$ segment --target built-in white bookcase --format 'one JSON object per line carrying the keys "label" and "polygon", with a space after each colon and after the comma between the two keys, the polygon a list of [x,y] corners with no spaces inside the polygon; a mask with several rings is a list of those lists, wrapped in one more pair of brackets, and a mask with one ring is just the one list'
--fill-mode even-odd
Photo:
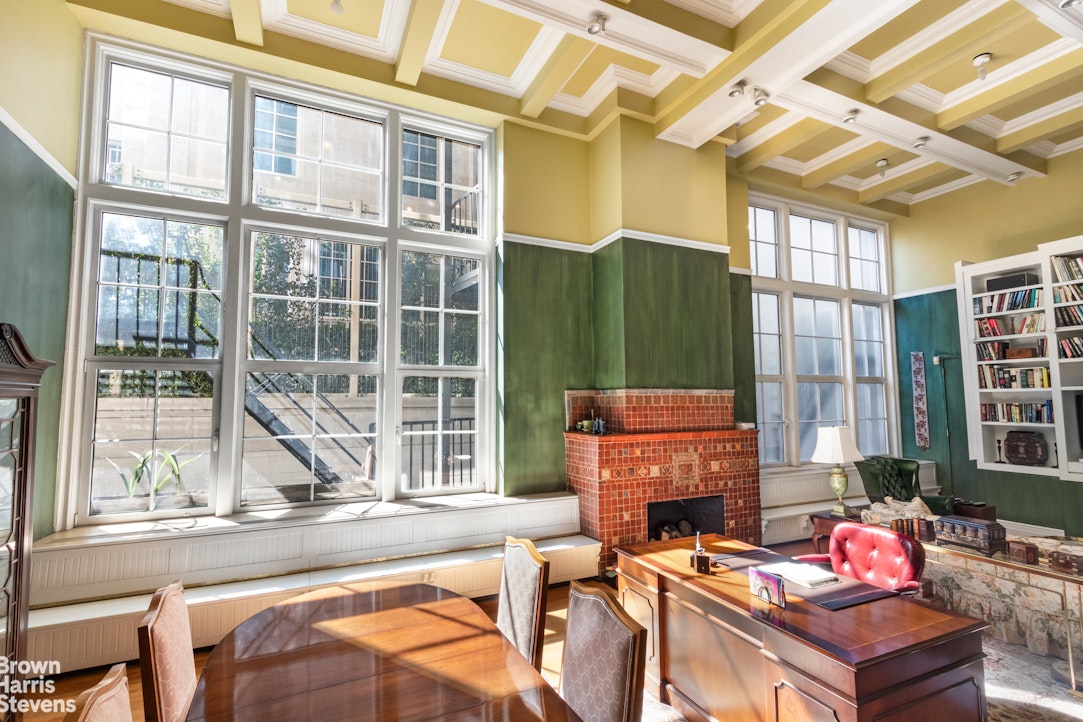
{"label": "built-in white bookcase", "polygon": [[[1054,476],[1083,482],[1083,442],[1078,419],[1083,418],[1083,235],[1071,238],[1039,245],[1036,251],[976,264],[956,263],[956,271],[969,451],[979,468]],[[1048,449],[1048,460],[1040,466],[1007,463],[1002,446],[1008,431],[1023,431],[1042,435]]]}

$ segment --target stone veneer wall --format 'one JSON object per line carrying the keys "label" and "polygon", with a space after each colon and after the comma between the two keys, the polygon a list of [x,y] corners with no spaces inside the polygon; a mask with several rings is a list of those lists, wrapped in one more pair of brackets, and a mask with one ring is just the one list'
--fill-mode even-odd
{"label": "stone veneer wall", "polygon": [[753,544],[761,544],[758,431],[733,428],[733,391],[704,390],[616,390],[612,391],[569,391],[566,395],[567,424],[570,430],[579,419],[590,418],[590,409],[605,419],[610,433],[600,436],[574,431],[565,432],[569,488],[579,496],[580,532],[601,541],[600,571],[614,564],[616,546],[647,541],[647,503],[723,494],[725,501],[725,535]]}

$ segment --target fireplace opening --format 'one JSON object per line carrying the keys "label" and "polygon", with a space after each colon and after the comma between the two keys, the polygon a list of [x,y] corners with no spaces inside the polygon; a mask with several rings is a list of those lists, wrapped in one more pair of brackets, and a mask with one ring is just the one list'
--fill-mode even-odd
{"label": "fireplace opening", "polygon": [[647,503],[647,527],[649,540],[653,541],[694,535],[698,532],[706,534],[711,533],[724,534],[724,495],[712,495],[708,496]]}

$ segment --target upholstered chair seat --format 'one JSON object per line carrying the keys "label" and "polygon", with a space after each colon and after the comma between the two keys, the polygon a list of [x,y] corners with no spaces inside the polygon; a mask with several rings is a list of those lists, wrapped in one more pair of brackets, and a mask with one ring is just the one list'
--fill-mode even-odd
{"label": "upholstered chair seat", "polygon": [[608,588],[588,586],[572,581],[569,593],[566,629],[560,680],[560,695],[585,722],[639,722],[642,711],[646,641],[646,630],[626,612]]}
{"label": "upholstered chair seat", "polygon": [[75,700],[75,707],[65,715],[64,722],[132,722],[132,717],[126,666],[125,662],[112,666],[99,683],[81,693]]}
{"label": "upholstered chair seat", "polygon": [[541,671],[549,572],[549,562],[538,552],[531,540],[514,538],[509,536],[505,543],[496,623],[498,628],[536,669]]}
{"label": "upholstered chair seat", "polygon": [[917,460],[882,456],[870,456],[863,460],[855,462],[855,467],[858,471],[867,497],[873,502],[884,502],[887,496],[899,502],[908,502],[919,496],[934,515],[949,515],[954,513],[954,497],[939,495],[922,495],[917,478],[919,464]]}

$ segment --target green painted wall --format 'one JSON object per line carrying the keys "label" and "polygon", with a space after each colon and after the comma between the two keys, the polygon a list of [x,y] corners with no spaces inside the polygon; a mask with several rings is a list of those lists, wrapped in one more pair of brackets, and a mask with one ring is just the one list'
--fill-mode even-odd
{"label": "green painted wall", "polygon": [[736,422],[756,422],[755,381],[755,363],[753,347],[752,279],[750,275],[731,273],[730,278],[730,317],[732,325],[732,344],[734,403],[734,417]]}
{"label": "green painted wall", "polygon": [[3,260],[0,264],[0,321],[14,323],[38,357],[58,362],[46,372],[40,394],[37,445],[35,459],[34,534],[37,539],[53,531],[60,397],[68,299],[74,191],[5,126],[0,123],[0,247],[3,251]]}
{"label": "green painted wall", "polygon": [[565,389],[593,388],[592,254],[505,242],[500,262],[498,288],[498,424],[498,461],[503,480],[503,493],[510,495],[563,491],[566,484],[564,440],[565,414],[564,397]]}
{"label": "green painted wall", "polygon": [[[895,315],[900,391],[900,414],[904,456],[935,460],[938,477],[945,493],[995,504],[1000,518],[1063,529],[1070,535],[1083,535],[1083,485],[1044,476],[979,471],[968,452],[958,318],[955,291],[942,291],[895,300]],[[911,363],[912,351],[923,351],[925,356],[929,423],[931,444],[929,449],[919,449],[915,442]],[[935,355],[944,356],[941,367],[932,364]]]}
{"label": "green painted wall", "polygon": [[623,238],[595,253],[595,338],[598,388],[733,388],[732,333],[730,283],[727,254]]}

